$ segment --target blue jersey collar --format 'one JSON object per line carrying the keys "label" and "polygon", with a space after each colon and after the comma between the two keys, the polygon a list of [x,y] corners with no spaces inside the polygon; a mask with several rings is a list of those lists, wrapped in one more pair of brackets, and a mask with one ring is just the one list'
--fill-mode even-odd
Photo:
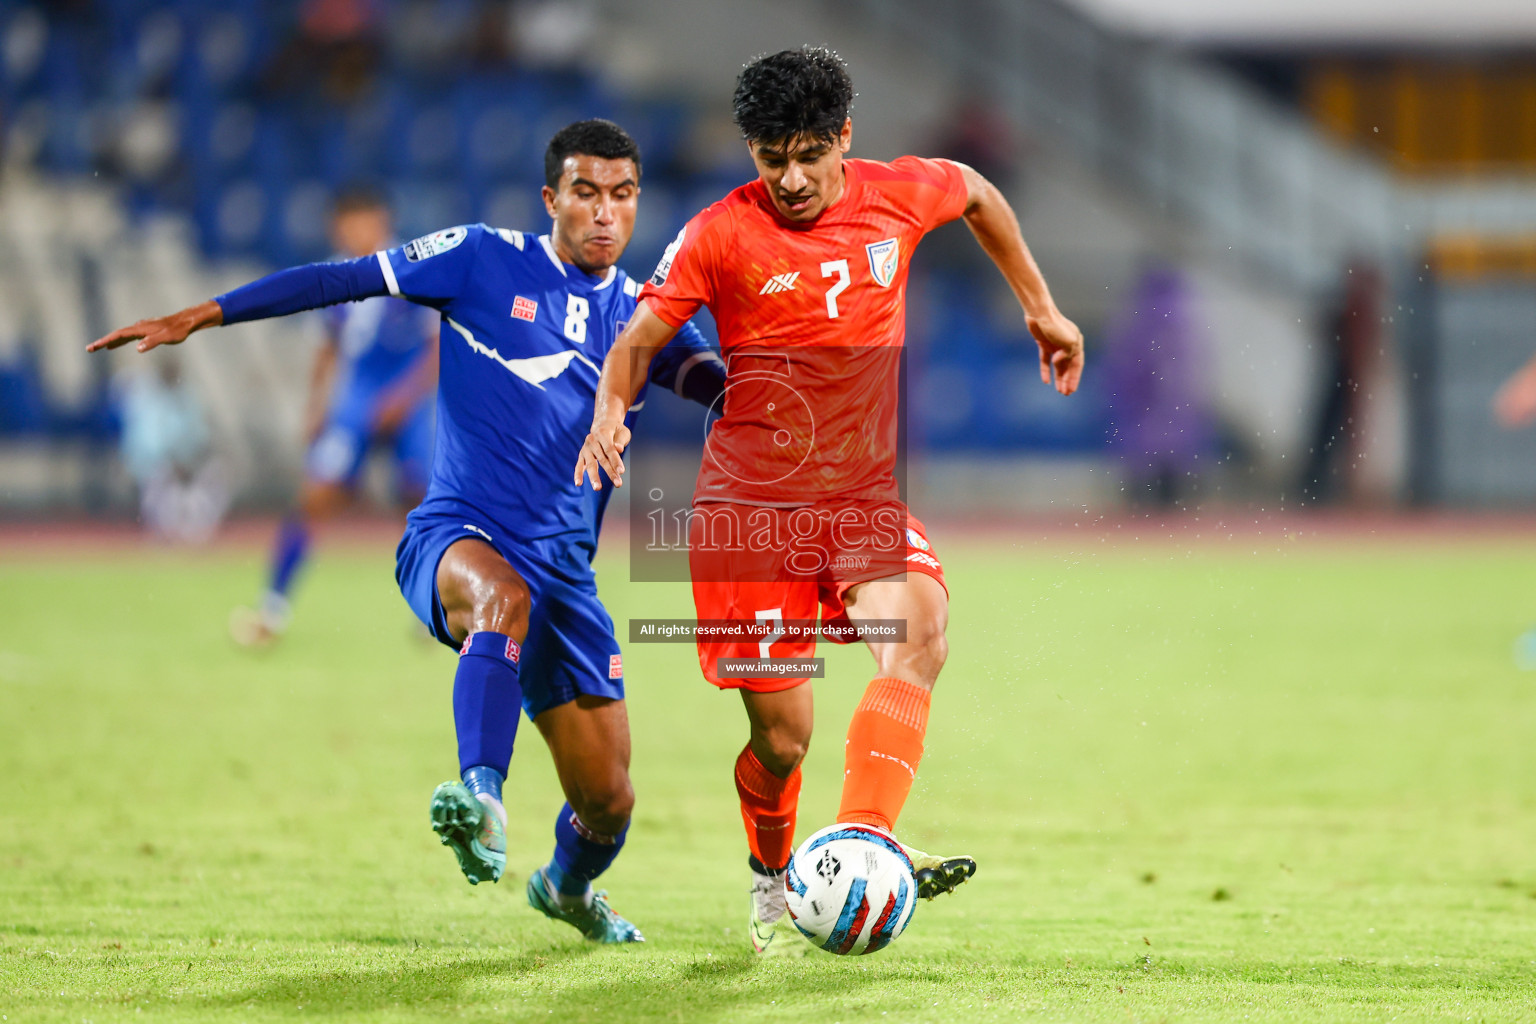
{"label": "blue jersey collar", "polygon": [[[554,251],[550,235],[541,235],[538,240],[543,250],[556,269],[564,276],[569,277],[566,266]],[[611,266],[600,282],[594,286],[594,290],[601,290],[612,284],[616,278],[618,270],[616,266]],[[587,278],[592,275],[582,275]]]}

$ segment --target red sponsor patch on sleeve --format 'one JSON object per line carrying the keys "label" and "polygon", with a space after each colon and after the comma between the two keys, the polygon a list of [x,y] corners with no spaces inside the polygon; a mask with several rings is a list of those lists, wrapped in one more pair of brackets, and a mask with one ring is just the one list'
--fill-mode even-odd
{"label": "red sponsor patch on sleeve", "polygon": [[611,655],[609,661],[609,679],[619,679],[623,677],[623,672],[622,659],[621,655]]}

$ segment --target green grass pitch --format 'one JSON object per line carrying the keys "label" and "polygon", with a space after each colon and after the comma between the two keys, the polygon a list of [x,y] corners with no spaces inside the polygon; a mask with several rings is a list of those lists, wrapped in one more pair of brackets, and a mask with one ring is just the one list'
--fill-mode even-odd
{"label": "green grass pitch", "polygon": [[[227,644],[225,615],[256,586],[262,555],[252,547],[192,555],[136,550],[6,558],[0,565],[0,1021],[377,1021],[1536,1020],[1536,676],[1513,667],[1511,641],[1536,619],[1536,543],[1515,541],[1287,541],[1278,536],[1143,545],[950,537],[936,530],[953,593],[950,660],[937,690],[927,756],[901,826],[914,846],[976,854],[981,871],[956,895],[920,906],[906,935],[876,957],[754,963],[745,938],[746,855],[730,772],[746,731],[738,700],[704,685],[687,645],[627,647],[638,805],[626,852],[603,883],[650,940],[641,948],[596,948],[525,906],[522,884],[549,852],[558,791],[537,731],[524,724],[508,790],[511,878],[471,889],[428,828],[427,796],[455,768],[449,702],[452,656],[415,636],[392,581],[389,548],[322,548],[299,594],[296,623],[280,649],[255,657]],[[863,649],[835,649],[818,693],[821,728],[807,764],[800,834],[831,822],[840,775],[842,730],[871,670]],[[599,574],[613,617],[690,614],[686,586],[625,584],[623,561],[606,553]]]}

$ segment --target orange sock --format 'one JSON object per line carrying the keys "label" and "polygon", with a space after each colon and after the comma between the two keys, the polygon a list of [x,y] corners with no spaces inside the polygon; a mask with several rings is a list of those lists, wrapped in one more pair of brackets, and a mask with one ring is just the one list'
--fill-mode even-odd
{"label": "orange sock", "polygon": [[837,821],[861,823],[892,830],[910,791],[922,754],[930,704],[930,691],[896,678],[876,678],[871,682],[850,723],[845,748],[845,780]]}
{"label": "orange sock", "polygon": [[748,746],[739,754],[735,767],[735,779],[751,853],[766,869],[777,870],[787,867],[793,851],[793,835],[802,776],[798,765],[786,779],[780,779],[764,767]]}

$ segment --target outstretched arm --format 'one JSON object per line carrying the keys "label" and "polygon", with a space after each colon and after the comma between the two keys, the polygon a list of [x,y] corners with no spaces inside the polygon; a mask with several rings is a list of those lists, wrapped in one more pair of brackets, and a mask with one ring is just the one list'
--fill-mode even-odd
{"label": "outstretched arm", "polygon": [[142,320],[115,330],[88,345],[87,352],[117,348],[133,340],[138,340],[137,350],[142,353],[163,344],[179,344],[195,331],[224,324],[223,311],[216,301],[208,300],[167,316]]}
{"label": "outstretched arm", "polygon": [[624,469],[622,454],[630,441],[630,430],[623,425],[626,412],[646,380],[652,360],[678,330],[659,317],[642,301],[605,359],[598,384],[592,426],[584,442],[575,467],[574,480],[579,486],[586,479],[595,491],[601,488],[600,470],[607,473],[616,486],[621,486]]}
{"label": "outstretched arm", "polygon": [[1080,329],[1057,308],[1042,273],[1023,239],[1016,215],[999,190],[980,174],[963,164],[958,164],[965,179],[968,196],[964,219],[983,249],[1001,271],[1024,311],[1026,323],[1039,348],[1042,382],[1052,384],[1061,395],[1071,395],[1078,386],[1084,363],[1083,335]]}
{"label": "outstretched arm", "polygon": [[117,348],[137,339],[140,353],[163,344],[179,344],[195,331],[210,327],[283,315],[388,293],[379,255],[371,255],[352,260],[310,264],[279,271],[220,296],[164,317],[146,319],[113,331],[88,345],[88,352]]}

